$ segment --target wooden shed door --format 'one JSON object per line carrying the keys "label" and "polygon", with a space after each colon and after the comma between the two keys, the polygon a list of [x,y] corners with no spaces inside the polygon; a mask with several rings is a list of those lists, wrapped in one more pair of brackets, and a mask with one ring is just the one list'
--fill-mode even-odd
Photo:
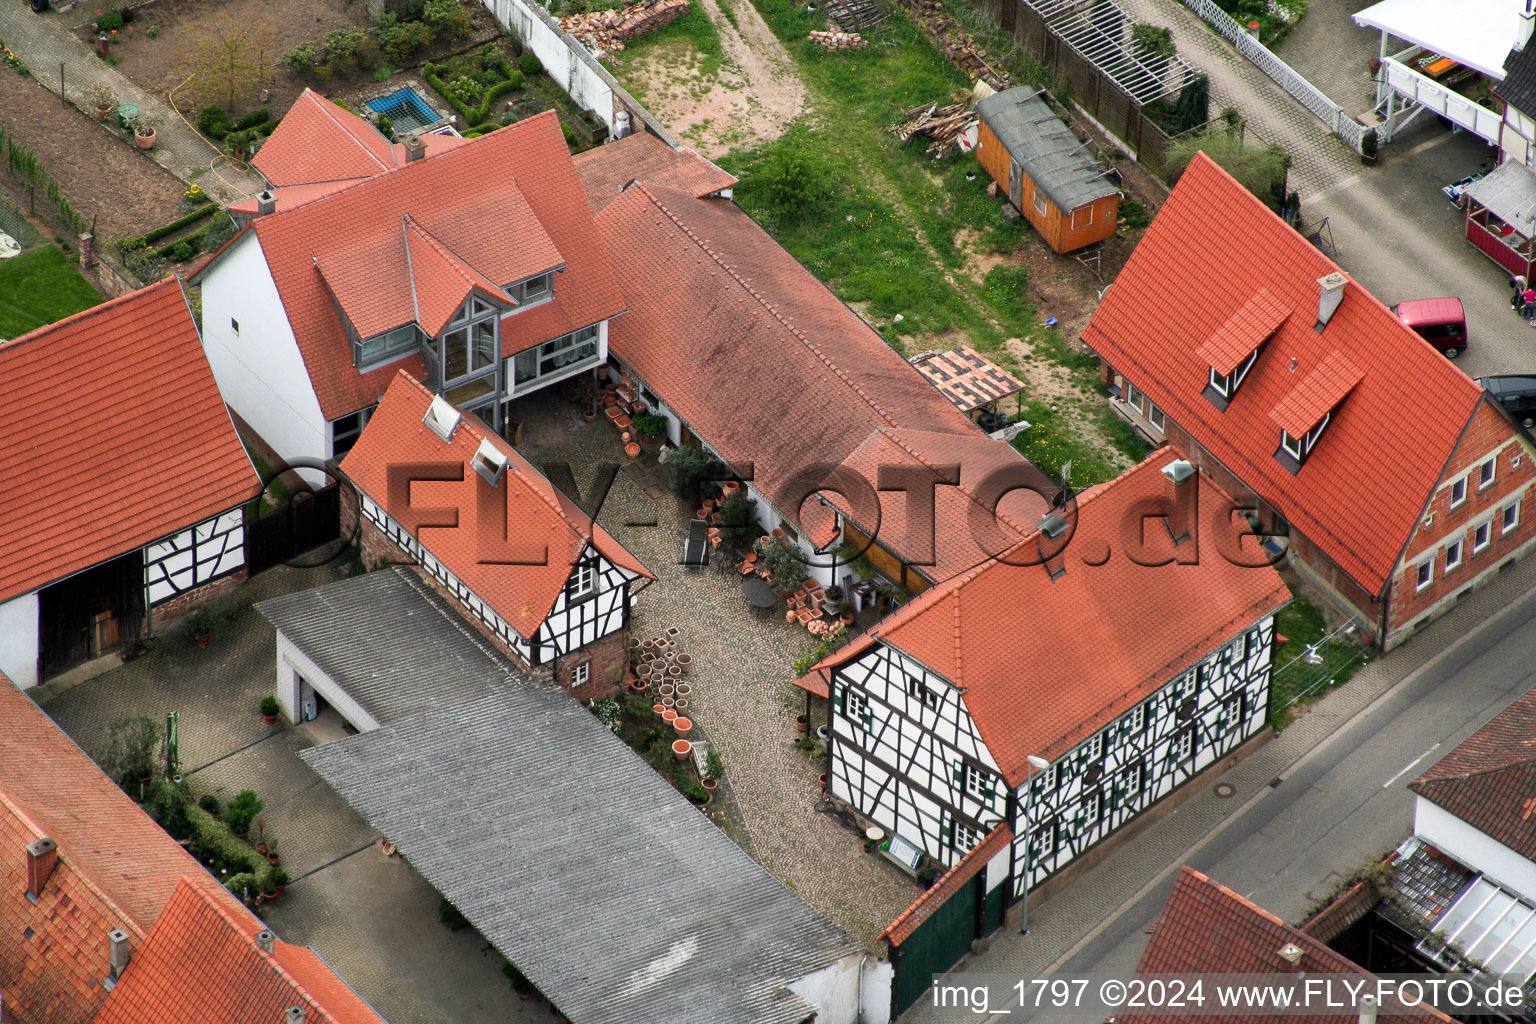
{"label": "wooden shed door", "polygon": [[41,678],[47,679],[92,658],[97,657],[139,636],[144,618],[144,588],[142,551],[136,550],[42,589],[39,594],[39,668]]}
{"label": "wooden shed door", "polygon": [[1022,173],[1021,166],[1016,162],[1010,159],[1009,182],[1008,186],[1009,192],[1009,197],[1013,204],[1021,211],[1023,210],[1022,191]]}

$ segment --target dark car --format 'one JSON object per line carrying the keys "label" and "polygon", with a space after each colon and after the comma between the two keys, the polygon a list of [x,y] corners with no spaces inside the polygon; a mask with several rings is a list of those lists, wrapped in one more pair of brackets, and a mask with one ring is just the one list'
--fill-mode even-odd
{"label": "dark car", "polygon": [[1459,297],[1411,300],[1389,307],[1404,323],[1447,357],[1454,359],[1466,349],[1468,342],[1464,311]]}
{"label": "dark car", "polygon": [[1475,381],[1525,428],[1536,426],[1536,375],[1498,375],[1479,378]]}

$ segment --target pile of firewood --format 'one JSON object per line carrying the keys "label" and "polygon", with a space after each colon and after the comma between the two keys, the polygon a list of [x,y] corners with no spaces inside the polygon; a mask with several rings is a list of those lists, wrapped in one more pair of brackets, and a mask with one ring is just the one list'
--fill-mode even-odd
{"label": "pile of firewood", "polygon": [[562,29],[586,43],[591,50],[612,53],[622,51],[625,43],[664,26],[689,10],[689,0],[644,0],[615,10],[597,11],[562,18],[559,23]]}
{"label": "pile of firewood", "polygon": [[887,128],[904,143],[916,135],[924,135],[932,140],[925,152],[937,156],[945,155],[957,145],[960,136],[978,119],[968,101],[940,107],[936,102],[903,110],[904,120]]}
{"label": "pile of firewood", "polygon": [[866,43],[860,34],[835,31],[810,31],[808,35],[808,39],[828,49],[857,49],[865,47]]}
{"label": "pile of firewood", "polygon": [[941,0],[900,0],[909,9],[935,47],[945,54],[946,58],[972,80],[986,81],[993,89],[1001,91],[1010,87],[1012,83],[1008,73],[993,63],[981,46],[946,13]]}

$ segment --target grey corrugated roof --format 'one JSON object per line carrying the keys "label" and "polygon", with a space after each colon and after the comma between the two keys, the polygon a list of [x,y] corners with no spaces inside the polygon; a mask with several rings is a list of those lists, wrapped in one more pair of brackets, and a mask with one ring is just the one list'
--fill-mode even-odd
{"label": "grey corrugated roof", "polygon": [[450,706],[497,689],[535,685],[484,640],[408,568],[396,567],[258,603],[258,610],[380,724],[439,707]]}
{"label": "grey corrugated roof", "polygon": [[1040,93],[1028,88],[1020,87],[993,94],[977,103],[978,114],[1025,172],[1059,209],[1070,211],[1096,199],[1120,193],[1119,188],[1109,181],[1100,165],[1090,157],[1083,144],[1053,112]]}
{"label": "grey corrugated roof", "polygon": [[1509,159],[1478,181],[1464,188],[1463,194],[1474,199],[1527,238],[1536,235],[1536,175],[1523,164]]}
{"label": "grey corrugated roof", "polygon": [[1512,107],[1530,116],[1536,116],[1536,45],[1529,43],[1523,49],[1512,49],[1505,62],[1506,73],[1504,79],[1494,85],[1493,90]]}
{"label": "grey corrugated roof", "polygon": [[564,690],[505,691],[301,752],[303,759],[382,834],[510,960],[577,1024],[794,1024],[816,1010],[784,986],[860,951],[857,944],[757,864]]}

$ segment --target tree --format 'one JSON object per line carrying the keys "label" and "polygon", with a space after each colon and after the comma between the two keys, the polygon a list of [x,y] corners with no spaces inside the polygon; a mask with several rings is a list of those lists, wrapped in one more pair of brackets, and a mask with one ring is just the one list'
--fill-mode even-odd
{"label": "tree", "polygon": [[729,478],[729,471],[721,461],[700,446],[680,446],[673,450],[668,461],[671,471],[670,488],[675,495],[696,502],[719,493],[719,483]]}
{"label": "tree", "polygon": [[1197,152],[1203,152],[1252,193],[1278,212],[1284,203],[1286,181],[1291,158],[1284,149],[1276,145],[1261,147],[1245,147],[1241,140],[1221,129],[1178,139],[1169,148],[1164,170],[1170,179],[1176,181]]}
{"label": "tree", "polygon": [[190,50],[179,66],[181,71],[190,76],[188,86],[199,103],[217,103],[229,110],[246,100],[266,84],[279,52],[274,33],[266,20],[259,17],[237,19],[225,14],[215,14],[198,21],[192,28]]}

